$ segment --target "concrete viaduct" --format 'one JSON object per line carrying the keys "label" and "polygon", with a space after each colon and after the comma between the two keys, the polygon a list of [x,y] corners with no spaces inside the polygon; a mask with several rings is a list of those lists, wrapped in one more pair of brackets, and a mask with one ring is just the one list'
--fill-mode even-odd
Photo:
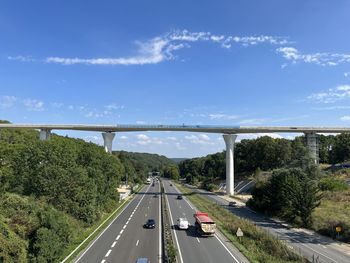
{"label": "concrete viaduct", "polygon": [[112,143],[116,132],[154,131],[178,131],[209,133],[217,133],[222,134],[226,145],[226,192],[229,196],[234,194],[234,146],[237,134],[254,133],[304,133],[306,138],[306,143],[311,155],[317,165],[318,161],[318,152],[317,133],[346,133],[350,132],[350,128],[344,127],[258,127],[236,126],[224,126],[184,125],[63,125],[19,124],[0,124],[0,128],[13,129],[36,129],[40,130],[40,140],[50,140],[51,130],[68,130],[87,131],[102,132],[103,139],[106,152],[112,152]]}

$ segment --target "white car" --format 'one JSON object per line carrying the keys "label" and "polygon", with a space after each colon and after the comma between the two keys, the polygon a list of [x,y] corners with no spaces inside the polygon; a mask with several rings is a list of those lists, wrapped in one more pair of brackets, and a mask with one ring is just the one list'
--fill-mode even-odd
{"label": "white car", "polygon": [[178,221],[178,228],[181,229],[188,229],[189,225],[189,223],[187,219],[185,218],[180,218],[176,221]]}

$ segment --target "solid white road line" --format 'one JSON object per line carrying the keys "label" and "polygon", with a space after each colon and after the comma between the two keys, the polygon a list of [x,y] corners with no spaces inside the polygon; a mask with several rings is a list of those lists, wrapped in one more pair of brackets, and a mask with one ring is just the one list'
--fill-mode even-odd
{"label": "solid white road line", "polygon": [[[159,201],[159,218],[158,220],[159,224],[158,222],[159,232],[159,256],[158,263],[162,263],[162,241],[161,237],[162,237],[161,218],[161,197],[160,195],[158,199]],[[161,192],[161,189],[160,184],[158,184],[159,188],[159,192]]]}
{"label": "solid white road line", "polygon": [[196,238],[198,242],[199,244],[200,242],[200,241],[197,236]]}
{"label": "solid white road line", "polygon": [[109,250],[108,251],[105,256],[106,257],[108,257],[112,250],[111,249]]}
{"label": "solid white road line", "polygon": [[[179,254],[180,262],[183,263],[183,260],[181,251],[178,240],[177,235],[175,229],[173,229],[173,234],[174,232],[175,239]],[[173,225],[174,225],[171,211],[169,202],[167,197],[165,194],[165,199],[166,199],[170,215],[171,223]],[[165,192],[165,187],[164,190]]]}
{"label": "solid white road line", "polygon": [[235,261],[235,262],[239,263],[239,261],[237,259],[230,251],[225,245],[217,236],[216,234],[215,236],[216,238],[222,245],[231,256]]}
{"label": "solid white road line", "polygon": [[[111,221],[111,222],[98,236],[88,247],[80,256],[75,262],[78,262],[86,253],[94,244],[104,233],[115,221],[125,210],[132,202],[131,200],[123,209],[114,220]],[[70,258],[71,255],[76,252],[77,248],[78,250],[80,246],[85,243],[86,239],[87,240],[101,227],[113,214],[109,217],[103,222],[101,224],[98,228],[96,228],[94,232],[89,235],[82,243],[65,258],[61,263],[62,263],[66,262],[68,258]],[[124,204],[126,201],[125,199]]]}

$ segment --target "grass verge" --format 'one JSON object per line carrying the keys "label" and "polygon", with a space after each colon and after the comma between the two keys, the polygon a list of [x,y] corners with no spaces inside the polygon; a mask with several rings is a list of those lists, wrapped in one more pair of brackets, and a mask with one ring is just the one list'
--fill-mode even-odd
{"label": "grass verge", "polygon": [[[186,194],[188,199],[202,212],[207,212],[216,222],[218,228],[247,258],[250,262],[257,263],[264,262],[275,263],[298,262],[307,262],[307,260],[301,257],[289,248],[281,241],[270,235],[247,220],[239,218],[227,210],[216,204],[183,187],[178,184],[175,184],[182,193]],[[236,236],[236,232],[239,227],[244,232],[244,236],[239,240]]]}
{"label": "grass verge", "polygon": [[[82,235],[66,249],[66,253],[62,257],[62,262],[72,262],[78,256],[80,252],[84,250],[90,243],[93,240],[109,225],[128,203],[133,199],[131,195],[130,198],[120,203],[118,207],[110,213],[103,216],[101,218],[98,222],[92,226],[86,229]],[[139,192],[144,185],[140,185],[134,193]],[[74,251],[83,241],[84,243],[75,251]],[[92,233],[98,228],[99,228],[93,235]]]}

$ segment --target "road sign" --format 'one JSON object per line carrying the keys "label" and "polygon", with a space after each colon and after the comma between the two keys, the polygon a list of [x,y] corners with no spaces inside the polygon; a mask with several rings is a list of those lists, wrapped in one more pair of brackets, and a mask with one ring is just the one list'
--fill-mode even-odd
{"label": "road sign", "polygon": [[241,228],[238,228],[237,232],[236,233],[237,237],[242,237],[243,235],[243,230],[242,232]]}
{"label": "road sign", "polygon": [[338,225],[335,229],[337,233],[341,232],[342,228],[339,226]]}

